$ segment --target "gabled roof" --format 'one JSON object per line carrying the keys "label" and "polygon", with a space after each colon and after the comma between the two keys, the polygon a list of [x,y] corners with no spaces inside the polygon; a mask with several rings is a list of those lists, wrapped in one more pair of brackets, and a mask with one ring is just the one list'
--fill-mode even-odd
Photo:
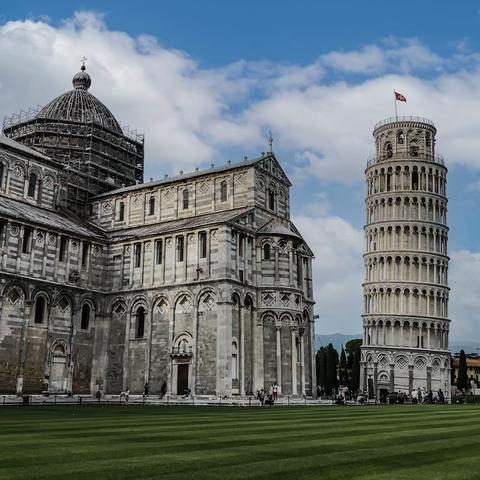
{"label": "gabled roof", "polygon": [[113,190],[93,197],[94,200],[111,196],[114,196],[145,189],[149,189],[168,184],[192,179],[217,173],[226,172],[232,170],[259,164],[268,158],[273,158],[277,166],[284,176],[290,186],[291,184],[283,170],[273,154],[267,153],[258,158],[245,160],[240,162],[233,163],[229,163],[225,165],[178,175],[135,185]]}
{"label": "gabled roof", "polygon": [[291,229],[277,221],[273,218],[269,219],[264,225],[259,228],[258,233],[261,234],[269,234],[287,236],[293,237],[299,239],[303,241],[303,238],[297,233]]}
{"label": "gabled roof", "polygon": [[233,222],[253,209],[253,207],[246,207],[233,210],[230,210],[181,219],[147,225],[141,225],[137,227],[128,228],[117,231],[110,232],[111,239],[116,240],[126,240],[138,237],[139,238],[152,235],[161,235],[187,229],[193,229],[206,226]]}
{"label": "gabled roof", "polygon": [[34,156],[40,159],[45,160],[52,161],[50,157],[47,156],[36,150],[30,148],[22,144],[3,135],[0,135],[0,146],[2,146],[9,150],[17,151],[17,152],[30,155],[30,156]]}
{"label": "gabled roof", "polygon": [[6,217],[25,222],[35,226],[37,225],[84,237],[99,239],[104,239],[100,232],[80,220],[76,218],[69,218],[65,215],[17,200],[0,195],[0,215]]}

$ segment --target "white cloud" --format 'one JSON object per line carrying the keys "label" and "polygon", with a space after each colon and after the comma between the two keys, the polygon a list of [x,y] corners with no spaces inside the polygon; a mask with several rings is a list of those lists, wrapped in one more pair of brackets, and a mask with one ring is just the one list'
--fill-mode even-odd
{"label": "white cloud", "polygon": [[480,328],[480,253],[463,250],[451,253],[449,281],[451,289],[449,307],[449,316],[452,321],[451,329],[452,337],[466,339],[477,339]]}
{"label": "white cloud", "polygon": [[[461,164],[480,170],[480,94],[480,54],[459,49],[449,58],[441,58],[416,39],[390,39],[349,52],[329,52],[307,65],[280,65],[265,61],[248,62],[243,60],[215,69],[205,69],[186,53],[163,47],[154,37],[143,35],[136,37],[109,29],[100,15],[81,11],[59,26],[52,26],[46,19],[8,22],[0,26],[0,103],[5,114],[33,105],[44,104],[68,89],[81,57],[86,54],[93,83],[90,91],[106,104],[119,119],[146,133],[146,177],[218,161],[225,151],[238,152],[238,158],[266,148],[265,131],[272,128],[275,139],[274,149],[297,181],[314,176],[326,188],[332,181],[360,187],[367,156],[373,151],[372,128],[377,121],[393,114],[392,88],[406,94],[408,103],[398,105],[400,115],[419,115],[434,119],[439,131],[437,149],[446,155],[447,165]],[[306,236],[316,255],[315,270],[317,310],[321,316],[321,331],[358,331],[360,326],[362,267],[362,232],[337,216],[327,194],[313,199],[315,205],[296,218],[297,225]],[[452,315],[459,335],[468,335],[478,327],[478,296],[474,285],[478,275],[479,253],[457,252],[452,257]]]}
{"label": "white cloud", "polygon": [[342,52],[336,51],[330,52],[322,56],[321,60],[324,65],[340,72],[349,73],[371,75],[388,72],[394,72],[409,73],[415,70],[421,70],[438,69],[445,65],[445,60],[433,52],[427,47],[414,38],[407,39],[389,38],[384,41],[382,46],[374,45],[368,45],[356,51]]}
{"label": "white cloud", "polygon": [[[417,114],[432,118],[439,127],[438,148],[445,153],[449,164],[460,163],[479,168],[480,128],[480,97],[476,94],[480,76],[478,56],[471,54],[468,70],[451,70],[455,58],[444,60],[416,39],[385,39],[378,45],[369,45],[352,52],[329,52],[308,65],[280,65],[264,61],[248,62],[241,60],[217,69],[203,69],[186,53],[162,47],[154,37],[142,35],[135,38],[123,32],[109,30],[101,15],[81,11],[58,27],[39,21],[28,20],[8,22],[0,27],[0,100],[4,114],[33,105],[44,104],[67,89],[83,55],[89,56],[88,69],[93,81],[91,92],[109,106],[118,119],[146,134],[147,175],[159,175],[169,170],[188,169],[194,166],[220,160],[224,151],[237,152],[239,160],[246,153],[255,155],[266,147],[265,132],[272,128],[275,139],[275,149],[280,157],[292,158],[291,171],[298,173],[298,163],[319,179],[349,184],[361,180],[366,158],[373,150],[371,131],[376,121],[393,114],[392,89],[396,88],[407,96],[408,103],[399,105],[399,114]],[[370,76],[354,83],[330,79],[331,68],[341,72],[370,72]],[[428,80],[415,75],[420,71],[434,69]],[[435,73],[435,69],[448,66],[450,73]]]}
{"label": "white cloud", "polygon": [[362,253],[363,245],[363,232],[356,229],[342,218],[333,216],[308,216],[304,215],[293,217],[294,222],[315,254],[314,268],[314,289],[316,304],[315,309],[320,318],[317,322],[317,333],[329,333],[339,331],[354,333],[361,332],[362,297],[363,265]]}

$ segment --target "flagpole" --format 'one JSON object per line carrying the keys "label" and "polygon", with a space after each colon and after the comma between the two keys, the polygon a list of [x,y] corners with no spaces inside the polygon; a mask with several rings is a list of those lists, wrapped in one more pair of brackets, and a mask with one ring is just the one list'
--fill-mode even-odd
{"label": "flagpole", "polygon": [[397,108],[396,99],[396,95],[395,90],[393,90],[394,96],[394,101],[395,113],[395,117],[397,121],[398,119]]}

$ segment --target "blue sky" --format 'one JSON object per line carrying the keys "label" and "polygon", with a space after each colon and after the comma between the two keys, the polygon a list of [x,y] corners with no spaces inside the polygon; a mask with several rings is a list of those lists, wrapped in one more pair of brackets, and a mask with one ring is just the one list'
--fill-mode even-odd
{"label": "blue sky", "polygon": [[449,170],[450,273],[452,333],[457,338],[477,337],[480,324],[480,246],[477,208],[480,192],[480,100],[480,36],[480,2],[390,2],[246,1],[240,2],[178,0],[174,2],[9,1],[0,12],[0,99],[3,115],[31,105],[44,104],[67,89],[83,55],[88,56],[88,68],[93,80],[92,93],[101,98],[119,119],[146,133],[146,179],[164,174],[256,155],[266,148],[266,131],[273,129],[275,151],[294,183],[292,194],[293,218],[316,253],[315,280],[318,320],[317,332],[360,332],[362,266],[363,172],[367,156],[373,151],[371,132],[375,122],[393,114],[392,88],[404,93],[409,101],[399,106],[399,114],[426,116],[438,125],[437,151],[445,155]]}

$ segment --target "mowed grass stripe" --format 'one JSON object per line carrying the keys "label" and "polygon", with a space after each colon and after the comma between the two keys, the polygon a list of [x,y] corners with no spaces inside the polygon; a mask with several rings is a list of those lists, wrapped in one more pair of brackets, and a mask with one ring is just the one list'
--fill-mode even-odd
{"label": "mowed grass stripe", "polygon": [[[409,458],[419,461],[423,458],[443,462],[455,461],[459,456],[451,457],[452,442],[470,457],[473,451],[477,456],[480,425],[477,419],[480,409],[473,407],[346,408],[324,408],[226,409],[181,408],[177,409],[83,407],[75,410],[70,407],[11,410],[6,423],[8,432],[3,428],[7,409],[0,411],[1,428],[0,435],[0,474],[5,478],[64,478],[65,468],[69,470],[69,478],[155,478],[176,478],[270,478],[283,472],[290,476],[290,464],[294,465],[296,474],[286,478],[319,478],[309,476],[312,468],[324,478],[337,478],[337,472],[342,471],[352,479],[352,468],[360,475],[369,475],[362,470],[369,467],[372,475],[385,475],[391,466],[408,471]],[[15,448],[8,440],[14,440]]]}

